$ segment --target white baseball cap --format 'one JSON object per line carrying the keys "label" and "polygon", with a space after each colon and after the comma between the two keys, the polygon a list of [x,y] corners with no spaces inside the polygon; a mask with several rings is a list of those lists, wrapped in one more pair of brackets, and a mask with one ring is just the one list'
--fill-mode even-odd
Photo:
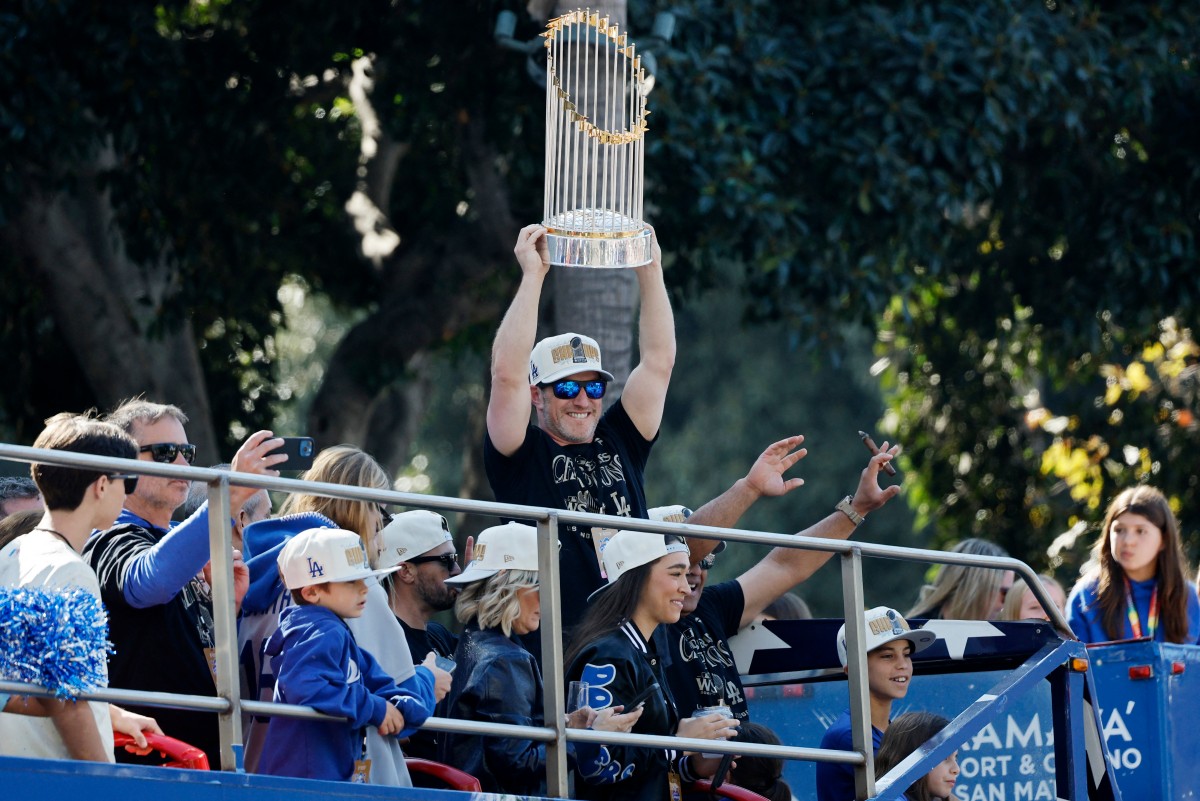
{"label": "white baseball cap", "polygon": [[[671,505],[652,508],[648,510],[647,515],[649,519],[660,522],[685,523],[693,513],[691,509],[682,505]],[[724,551],[728,543],[719,539],[710,554],[714,556]]]}
{"label": "white baseball cap", "polygon": [[601,355],[598,343],[590,337],[574,333],[566,333],[543,339],[535,345],[530,356],[529,385],[547,384],[572,375],[587,371],[596,371],[605,379],[611,381],[615,380],[614,376],[602,368]]}
{"label": "white baseball cap", "polygon": [[445,584],[466,584],[486,579],[504,570],[538,571],[537,530],[533,526],[511,522],[489,528],[480,533],[476,541],[472,560],[460,575],[445,579]]}
{"label": "white baseball cap", "polygon": [[[900,639],[908,639],[912,644],[914,653],[921,651],[931,645],[938,637],[934,632],[921,629],[911,629],[906,620],[894,609],[880,605],[864,612],[864,621],[866,632],[866,648],[868,653],[879,647]],[[848,662],[846,636],[846,627],[844,623],[837,633],[837,648],[840,661],[844,668]]]}
{"label": "white baseball cap", "polygon": [[589,596],[589,601],[613,584],[623,575],[636,568],[655,561],[668,554],[677,552],[688,553],[689,549],[686,543],[675,541],[668,543],[665,535],[627,530],[620,530],[604,544],[601,555],[604,571],[607,577],[607,584],[602,586]]}
{"label": "white baseball cap", "polygon": [[394,515],[390,523],[377,534],[379,551],[373,562],[374,567],[378,569],[397,566],[401,563],[425,553],[453,539],[446,518],[440,514],[427,510],[414,510]]}
{"label": "white baseball cap", "polygon": [[286,543],[277,558],[277,563],[287,589],[292,590],[328,582],[344,582],[385,575],[395,571],[396,567],[379,570],[371,569],[359,535],[351,531],[329,528],[312,528],[299,533]]}

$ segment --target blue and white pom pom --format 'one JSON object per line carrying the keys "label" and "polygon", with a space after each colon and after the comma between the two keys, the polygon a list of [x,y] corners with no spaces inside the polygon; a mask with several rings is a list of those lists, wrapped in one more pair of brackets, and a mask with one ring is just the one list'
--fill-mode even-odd
{"label": "blue and white pom pom", "polygon": [[110,649],[107,614],[100,600],[83,588],[75,587],[50,589],[0,587],[0,680],[39,684],[51,690],[60,698],[72,698],[106,684],[106,660]]}

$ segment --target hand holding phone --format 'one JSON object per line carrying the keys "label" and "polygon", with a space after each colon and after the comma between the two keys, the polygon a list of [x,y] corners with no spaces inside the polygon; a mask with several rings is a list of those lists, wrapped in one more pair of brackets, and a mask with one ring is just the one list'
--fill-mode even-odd
{"label": "hand holding phone", "polygon": [[276,466],[281,470],[307,470],[312,467],[315,455],[314,440],[310,437],[282,437],[283,444],[275,449],[274,453],[288,456],[286,461]]}

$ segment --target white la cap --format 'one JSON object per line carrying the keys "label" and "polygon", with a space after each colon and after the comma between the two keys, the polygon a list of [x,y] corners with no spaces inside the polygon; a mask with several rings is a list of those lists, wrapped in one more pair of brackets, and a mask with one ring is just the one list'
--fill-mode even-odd
{"label": "white la cap", "polygon": [[[897,640],[906,639],[912,643],[914,653],[924,650],[938,638],[934,632],[921,629],[911,629],[906,620],[894,609],[882,605],[866,611],[864,616],[866,648],[868,653],[877,648]],[[848,662],[846,636],[846,627],[844,623],[837,633],[837,648],[840,661],[844,668]]]}
{"label": "white la cap", "polygon": [[678,541],[666,542],[666,535],[626,530],[616,532],[604,545],[601,556],[608,583],[589,595],[589,601],[613,584],[623,575],[636,568],[655,561],[668,554],[677,552],[688,553],[689,549],[686,544]]}
{"label": "white la cap", "polygon": [[605,379],[611,381],[615,380],[614,376],[602,368],[601,355],[598,343],[590,337],[573,333],[566,333],[543,339],[535,345],[530,356],[529,385],[547,384],[572,375],[587,371],[596,371]]}
{"label": "white la cap", "polygon": [[533,526],[511,522],[489,528],[480,533],[476,541],[472,560],[460,575],[445,579],[445,584],[468,584],[488,578],[503,570],[538,571],[537,530]]}
{"label": "white la cap", "polygon": [[375,568],[380,569],[396,566],[410,559],[420,556],[452,539],[446,518],[440,514],[427,510],[414,510],[394,515],[391,522],[378,534],[379,551],[373,563]]}
{"label": "white la cap", "polygon": [[380,570],[371,569],[360,538],[355,532],[329,528],[313,528],[299,533],[287,542],[277,558],[277,563],[287,589],[291,590],[328,582],[344,582],[393,573],[396,567]]}

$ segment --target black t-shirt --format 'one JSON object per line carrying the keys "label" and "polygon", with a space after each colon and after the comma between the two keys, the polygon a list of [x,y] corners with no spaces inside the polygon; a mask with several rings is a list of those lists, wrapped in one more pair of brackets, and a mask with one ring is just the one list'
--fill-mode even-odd
{"label": "black t-shirt", "polygon": [[[92,536],[82,553],[98,576],[102,599],[109,613],[110,637],[115,649],[109,658],[109,681],[110,687],[209,696],[217,695],[206,649],[214,648],[213,610],[209,589],[199,577],[192,579],[166,603],[141,609],[130,606],[124,597],[124,585],[131,560],[157,543],[167,532],[124,523]],[[131,706],[127,708],[155,718],[165,734],[205,750],[212,769],[220,769],[218,719],[214,713]],[[134,761],[122,749],[117,752],[118,761]]]}
{"label": "black t-shirt", "polygon": [[[485,434],[484,453],[485,472],[498,502],[643,518],[648,517],[644,491],[644,469],[654,440],[645,440],[618,400],[602,416],[591,444],[560,446],[539,428],[530,424],[523,444],[511,457],[502,456]],[[564,641],[568,641],[569,631],[583,616],[589,595],[603,583],[590,529],[564,524],[559,528],[560,554],[560,589]],[[540,641],[535,634],[530,645],[540,651]]]}
{"label": "black t-shirt", "polygon": [[718,705],[723,699],[739,720],[748,720],[748,710],[744,690],[727,640],[737,633],[745,606],[744,593],[738,581],[733,580],[704,588],[696,611],[665,627],[671,656],[666,666],[667,677],[682,717],[688,717],[697,708]]}
{"label": "black t-shirt", "polygon": [[[428,622],[426,630],[412,627],[397,617],[405,635],[414,663],[419,665],[431,650],[440,656],[452,658],[457,646],[458,638],[443,626],[435,622]],[[438,759],[439,740],[445,737],[445,733],[422,728],[416,731],[403,746],[403,753],[408,756],[434,760]],[[448,696],[436,705],[434,715],[441,717],[448,717]],[[414,774],[414,782],[420,778]]]}
{"label": "black t-shirt", "polygon": [[409,649],[415,664],[420,664],[431,650],[440,656],[452,658],[457,645],[458,638],[442,625],[435,622],[429,622],[426,629],[419,629],[410,626],[397,616],[398,621],[403,629]]}

